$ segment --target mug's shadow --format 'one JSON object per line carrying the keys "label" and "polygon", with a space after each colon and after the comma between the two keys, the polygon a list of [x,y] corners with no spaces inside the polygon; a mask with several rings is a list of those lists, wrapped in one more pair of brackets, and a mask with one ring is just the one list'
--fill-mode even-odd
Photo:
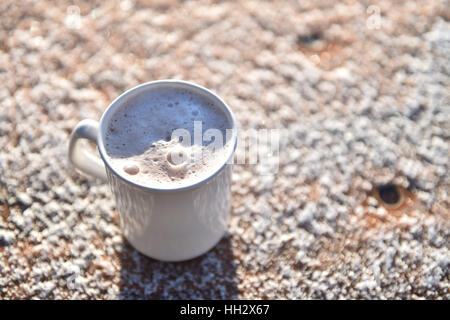
{"label": "mug's shadow", "polygon": [[145,256],[132,247],[125,239],[120,256],[121,269],[120,280],[120,299],[238,299],[238,294],[236,270],[230,235],[226,233],[219,243],[207,253],[197,258],[182,262],[162,262]]}

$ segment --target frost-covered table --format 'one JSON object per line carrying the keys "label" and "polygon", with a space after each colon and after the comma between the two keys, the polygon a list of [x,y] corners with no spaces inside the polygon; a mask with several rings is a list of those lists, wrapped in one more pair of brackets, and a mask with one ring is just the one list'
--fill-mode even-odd
{"label": "frost-covered table", "polygon": [[[106,2],[95,8],[85,1],[72,8],[60,3],[3,1],[0,5],[0,215],[0,298],[429,298],[449,298],[449,115],[449,35],[448,12],[440,2],[418,1],[395,4],[390,1],[371,1],[382,14],[379,20],[363,4],[305,1],[295,4],[288,2],[225,2],[211,5],[204,1],[187,2],[165,1],[150,7],[149,2],[125,0],[115,4]],[[233,206],[228,235],[209,254],[184,263],[163,263],[142,256],[124,241],[108,187],[77,174],[66,159],[68,136],[80,118],[98,119],[108,104],[121,92],[142,82],[166,78],[191,80],[214,90],[228,102],[243,128],[287,128],[281,145],[279,171],[275,176],[261,176],[253,166],[235,166],[233,186]],[[404,205],[399,210],[386,210],[372,194],[376,184],[389,182],[408,189]]]}

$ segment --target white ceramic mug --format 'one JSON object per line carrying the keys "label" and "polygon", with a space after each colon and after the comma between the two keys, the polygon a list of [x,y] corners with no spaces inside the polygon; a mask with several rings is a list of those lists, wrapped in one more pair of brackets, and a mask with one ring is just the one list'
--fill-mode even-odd
{"label": "white ceramic mug", "polygon": [[[231,187],[232,159],[237,143],[237,129],[233,114],[225,102],[212,92],[200,86],[187,82],[175,80],[162,80],[143,84],[127,91],[114,100],[104,113],[99,123],[93,120],[82,120],[71,134],[69,146],[69,159],[75,166],[83,172],[109,182],[116,201],[116,205],[124,235],[135,248],[144,254],[153,258],[166,261],[178,261],[190,259],[203,254],[216,245],[226,230],[231,207]],[[134,183],[115,170],[108,161],[104,144],[106,130],[110,119],[115,110],[132,98],[149,89],[158,86],[173,86],[189,90],[211,98],[221,107],[228,118],[233,133],[230,140],[234,145],[222,166],[218,170],[202,181],[185,187],[177,187],[170,189],[159,189],[141,186]],[[78,143],[81,138],[91,140],[97,144],[101,159],[84,150]]]}

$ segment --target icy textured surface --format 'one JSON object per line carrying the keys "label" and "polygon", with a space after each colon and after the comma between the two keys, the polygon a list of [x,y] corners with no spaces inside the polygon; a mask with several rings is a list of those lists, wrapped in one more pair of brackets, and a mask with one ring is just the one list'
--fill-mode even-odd
{"label": "icy textured surface", "polygon": [[[104,2],[95,7],[89,1],[77,1],[78,8],[55,2],[2,1],[0,5],[0,223],[0,298],[413,298],[449,298],[449,285],[449,101],[450,31],[448,4],[440,1],[370,1],[382,12],[379,22],[365,4],[354,1],[285,1],[275,2],[249,1],[210,3],[203,1],[128,1]],[[122,92],[142,82],[166,78],[191,80],[218,93],[232,108],[242,128],[285,128],[278,175],[262,177],[254,166],[236,166],[233,177],[233,211],[228,234],[214,250],[200,258],[182,263],[163,263],[141,256],[124,241],[108,187],[78,174],[67,161],[68,136],[79,120],[86,118],[98,119],[108,104]],[[407,189],[405,205],[397,210],[385,209],[371,191],[375,185],[391,181]]]}

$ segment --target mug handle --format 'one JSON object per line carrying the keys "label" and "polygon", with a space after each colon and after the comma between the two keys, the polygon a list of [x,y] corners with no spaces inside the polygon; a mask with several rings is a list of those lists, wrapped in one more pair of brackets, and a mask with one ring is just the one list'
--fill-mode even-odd
{"label": "mug handle", "polygon": [[80,147],[78,140],[82,138],[87,139],[97,144],[97,140],[99,128],[99,123],[94,120],[86,119],[79,122],[75,129],[71,133],[68,153],[70,162],[78,169],[87,174],[100,179],[103,181],[107,181],[105,166],[103,162],[100,158],[93,155]]}

